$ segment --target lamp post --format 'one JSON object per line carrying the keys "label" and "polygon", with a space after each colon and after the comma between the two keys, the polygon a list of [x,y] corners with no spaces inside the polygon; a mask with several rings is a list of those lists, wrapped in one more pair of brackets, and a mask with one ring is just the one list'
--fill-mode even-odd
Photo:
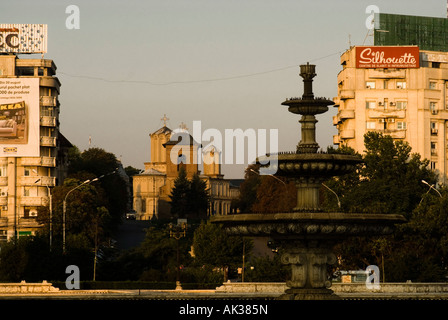
{"label": "lamp post", "polygon": [[84,185],[98,180],[98,178],[96,178],[92,180],[87,180],[82,183],[74,188],[68,191],[64,199],[63,204],[63,254],[67,253],[66,252],[66,204],[68,195],[73,191]]}
{"label": "lamp post", "polygon": [[[285,187],[286,189],[286,183],[282,180],[275,176],[271,174],[268,174],[268,175],[281,182]],[[252,172],[258,175],[262,175],[256,171],[252,169],[248,169]]]}
{"label": "lamp post", "polygon": [[178,220],[178,224],[176,228],[173,228],[173,226],[170,222],[170,237],[176,239],[177,247],[177,263],[176,284],[176,290],[182,290],[181,284],[180,281],[180,269],[179,244],[179,240],[184,237],[186,236],[187,222],[181,222],[180,224]]}
{"label": "lamp post", "polygon": [[427,181],[423,180],[421,180],[421,182],[429,186],[430,188],[431,189],[432,189],[438,193],[440,197],[442,197],[441,193],[436,189],[435,190],[434,185],[430,185]]}
{"label": "lamp post", "polygon": [[336,197],[337,199],[339,209],[341,208],[341,204],[338,196],[335,191],[334,191],[326,185],[323,183],[322,184],[322,185],[332,192]]}
{"label": "lamp post", "polygon": [[111,172],[100,176],[91,180],[89,179],[72,189],[68,191],[64,199],[63,204],[63,254],[67,253],[66,252],[65,238],[66,232],[66,206],[67,198],[70,193],[83,185],[93,182],[98,181],[98,180],[110,175],[117,173],[118,169],[117,167],[115,170]]}
{"label": "lamp post", "polygon": [[[50,252],[52,248],[52,197],[50,188],[48,185],[44,185],[47,187],[47,192],[49,199],[49,238],[49,242]],[[34,182],[36,183],[42,180],[39,177],[39,179]]]}

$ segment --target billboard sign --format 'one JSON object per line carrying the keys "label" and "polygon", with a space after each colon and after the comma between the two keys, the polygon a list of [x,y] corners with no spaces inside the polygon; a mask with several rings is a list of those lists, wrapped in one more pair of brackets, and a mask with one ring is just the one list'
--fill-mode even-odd
{"label": "billboard sign", "polygon": [[40,156],[40,131],[39,114],[40,110],[39,99],[39,78],[0,78],[0,157],[35,157]]}
{"label": "billboard sign", "polygon": [[444,52],[448,51],[448,19],[444,18],[404,15],[379,13],[375,14],[374,45],[379,46],[407,46],[411,45],[418,46],[421,50],[440,51]]}
{"label": "billboard sign", "polygon": [[419,47],[415,46],[358,46],[356,49],[356,67],[359,68],[419,68]]}
{"label": "billboard sign", "polygon": [[43,24],[0,24],[0,53],[18,53],[22,54],[43,53],[47,53],[47,25]]}

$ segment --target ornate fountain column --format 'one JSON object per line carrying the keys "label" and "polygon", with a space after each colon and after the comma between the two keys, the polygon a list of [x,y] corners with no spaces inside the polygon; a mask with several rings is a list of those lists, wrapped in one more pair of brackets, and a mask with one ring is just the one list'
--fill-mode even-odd
{"label": "ornate fountain column", "polygon": [[323,182],[334,176],[339,176],[353,171],[356,165],[362,162],[361,157],[353,155],[317,153],[319,146],[316,141],[316,114],[325,113],[334,102],[323,98],[315,98],[312,89],[312,79],[316,76],[315,66],[308,64],[300,66],[304,87],[304,92],[301,98],[288,99],[281,104],[287,106],[289,112],[302,115],[300,122],[302,137],[295,152],[279,153],[257,158],[262,167],[274,160],[277,165],[276,175],[294,179],[297,190],[297,204],[293,212],[265,214],[240,214],[212,217],[211,222],[223,224],[229,234],[253,237],[269,237],[277,243],[281,257],[281,262],[291,268],[291,277],[286,283],[288,288],[279,299],[296,300],[319,300],[338,299],[330,288],[331,282],[328,277],[327,267],[337,261],[332,249],[335,244],[353,236],[382,235],[390,234],[395,224],[406,221],[402,216],[390,214],[350,214],[338,212],[322,212],[319,199],[319,191]]}
{"label": "ornate fountain column", "polygon": [[290,266],[291,270],[291,279],[286,282],[288,288],[280,299],[287,300],[320,300],[337,299],[338,297],[332,294],[334,292],[329,288],[332,282],[328,280],[328,273],[327,266],[334,264],[337,260],[330,247],[326,246],[322,247],[307,247],[303,241],[293,241],[282,245],[281,263]]}

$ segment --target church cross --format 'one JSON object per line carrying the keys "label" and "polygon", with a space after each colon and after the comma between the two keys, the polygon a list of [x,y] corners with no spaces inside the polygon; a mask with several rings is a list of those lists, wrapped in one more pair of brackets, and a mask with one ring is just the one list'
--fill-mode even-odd
{"label": "church cross", "polygon": [[166,121],[170,119],[166,117],[166,115],[165,113],[163,118],[160,119],[164,122],[164,126],[166,126]]}

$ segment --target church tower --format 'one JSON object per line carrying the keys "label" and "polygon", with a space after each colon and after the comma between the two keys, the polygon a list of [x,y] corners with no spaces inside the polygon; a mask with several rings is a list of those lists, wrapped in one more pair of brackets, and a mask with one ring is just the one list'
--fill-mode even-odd
{"label": "church tower", "polygon": [[166,151],[164,145],[166,143],[169,141],[172,133],[172,130],[166,126],[166,122],[170,119],[165,116],[161,119],[164,123],[163,127],[154,132],[150,134],[151,146],[151,153],[150,162],[145,163],[145,170],[154,169],[160,172],[166,173]]}
{"label": "church tower", "polygon": [[211,145],[210,145],[203,150],[203,174],[210,177],[217,178],[222,177],[220,164],[221,162],[221,153],[215,146]]}

